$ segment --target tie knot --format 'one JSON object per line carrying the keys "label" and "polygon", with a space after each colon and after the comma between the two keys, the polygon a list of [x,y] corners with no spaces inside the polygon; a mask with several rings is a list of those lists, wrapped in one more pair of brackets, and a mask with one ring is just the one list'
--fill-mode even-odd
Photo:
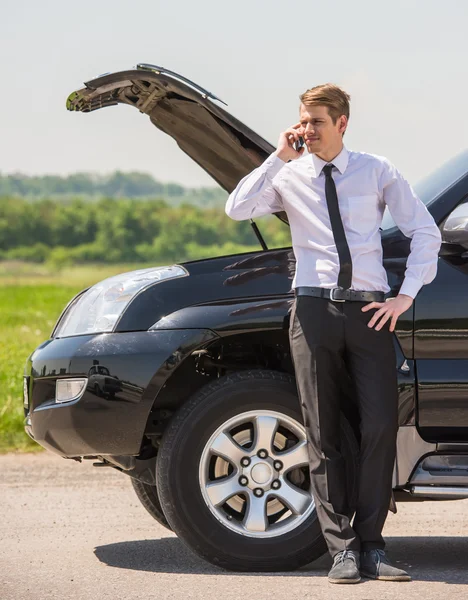
{"label": "tie knot", "polygon": [[331,173],[334,166],[331,162],[330,164],[328,164],[323,167],[323,171],[327,177],[332,175],[331,174]]}

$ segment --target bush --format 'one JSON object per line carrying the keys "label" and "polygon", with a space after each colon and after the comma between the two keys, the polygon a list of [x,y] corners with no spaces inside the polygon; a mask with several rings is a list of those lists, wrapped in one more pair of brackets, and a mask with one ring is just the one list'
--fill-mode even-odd
{"label": "bush", "polygon": [[[25,199],[2,197],[0,201],[0,259],[17,259],[30,262],[42,263],[46,262],[57,268],[73,264],[97,262],[114,264],[124,262],[147,261],[169,263],[259,249],[259,243],[248,221],[237,222],[227,217],[223,208],[200,208],[187,202],[175,207],[169,205],[161,199],[139,200],[124,198],[104,198],[91,202],[76,198],[65,201],[47,199],[28,203]],[[272,215],[256,220],[269,248],[290,246],[290,229]],[[180,193],[179,189],[173,188],[173,192]]]}
{"label": "bush", "polygon": [[22,246],[8,250],[2,253],[4,259],[17,260],[21,260],[29,262],[40,263],[46,262],[49,258],[52,249],[42,243],[37,243],[30,246]]}

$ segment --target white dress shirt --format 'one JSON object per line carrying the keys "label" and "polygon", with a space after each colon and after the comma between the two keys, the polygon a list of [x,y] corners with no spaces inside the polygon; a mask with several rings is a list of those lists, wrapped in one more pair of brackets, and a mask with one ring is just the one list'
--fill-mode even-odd
{"label": "white dress shirt", "polygon": [[400,292],[414,298],[423,285],[431,282],[436,275],[438,256],[441,243],[441,234],[433,218],[407,181],[389,160],[383,157],[367,153],[350,151],[344,146],[340,153],[328,163],[313,154],[306,153],[298,159],[286,162],[272,153],[262,164],[241,180],[226,202],[225,213],[235,220],[242,220],[284,210],[287,214],[290,225],[293,249],[296,260],[296,270],[291,287],[304,286],[337,287],[339,260],[331,226],[325,195],[325,174],[321,171],[326,164],[334,163],[332,175],[335,182],[341,216],[352,259],[353,272],[351,289],[390,291],[382,259],[383,254],[379,229],[386,204],[398,227],[411,241],[405,276]]}

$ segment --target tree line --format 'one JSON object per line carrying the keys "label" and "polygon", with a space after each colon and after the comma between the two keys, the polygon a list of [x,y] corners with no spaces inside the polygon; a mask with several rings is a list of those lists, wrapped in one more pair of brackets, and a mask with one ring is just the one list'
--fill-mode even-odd
{"label": "tree line", "polygon": [[[2,196],[0,200],[0,260],[21,260],[35,262],[49,262],[58,266],[68,264],[91,263],[148,262],[168,263],[259,249],[259,244],[249,221],[233,221],[224,213],[224,201],[221,206],[202,208],[188,201],[175,206],[161,198],[145,199],[105,197],[90,202],[82,198],[73,198],[66,200],[42,199],[32,202],[22,197]],[[291,246],[289,227],[272,215],[255,220],[269,248]]]}
{"label": "tree line", "polygon": [[169,199],[172,205],[186,202],[202,206],[208,206],[221,205],[227,197],[226,192],[218,187],[187,188],[176,183],[163,183],[154,179],[150,174],[138,172],[126,172],[117,171],[109,175],[102,175],[91,173],[77,173],[66,176],[51,175],[31,176],[19,173],[4,175],[0,174],[0,197],[7,197],[16,196],[30,199],[80,197],[91,200],[102,197],[127,198],[148,198],[161,197]]}

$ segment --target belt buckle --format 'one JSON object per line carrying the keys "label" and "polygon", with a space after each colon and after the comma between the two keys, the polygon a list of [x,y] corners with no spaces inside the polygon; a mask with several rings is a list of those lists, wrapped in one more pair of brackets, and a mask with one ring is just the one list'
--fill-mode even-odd
{"label": "belt buckle", "polygon": [[330,289],[330,300],[331,300],[335,302],[345,302],[345,299],[338,299],[334,297],[334,292],[337,290],[341,290],[343,289],[339,287],[335,287]]}

